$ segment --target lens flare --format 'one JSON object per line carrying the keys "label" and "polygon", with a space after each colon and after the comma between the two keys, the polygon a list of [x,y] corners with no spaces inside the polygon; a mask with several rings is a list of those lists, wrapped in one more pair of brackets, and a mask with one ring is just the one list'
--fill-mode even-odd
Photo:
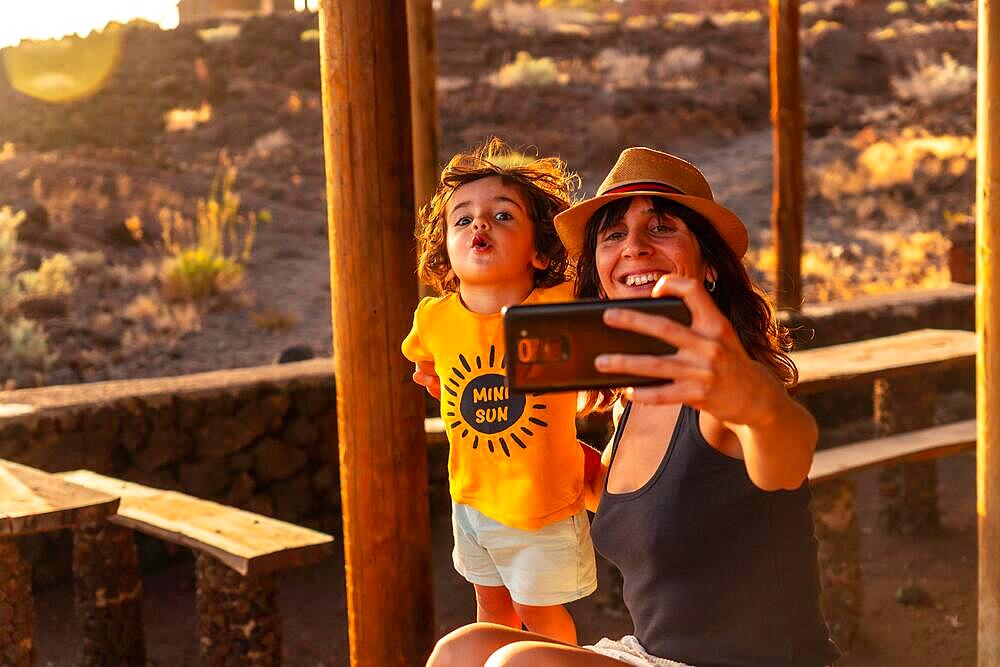
{"label": "lens flare", "polygon": [[14,89],[26,95],[49,102],[64,103],[88,97],[99,91],[112,75],[117,67],[121,52],[122,32],[116,27],[110,26],[101,32],[93,32],[87,37],[70,36],[59,40],[22,41],[20,46],[3,49],[3,62],[9,82]]}

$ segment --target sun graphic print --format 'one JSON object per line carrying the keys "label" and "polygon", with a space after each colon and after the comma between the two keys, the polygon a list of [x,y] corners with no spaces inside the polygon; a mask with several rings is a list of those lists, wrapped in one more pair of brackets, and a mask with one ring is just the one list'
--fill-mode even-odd
{"label": "sun graphic print", "polygon": [[540,430],[549,427],[544,418],[548,405],[538,401],[540,397],[509,392],[505,379],[506,355],[497,360],[496,346],[490,345],[488,357],[459,354],[443,386],[445,403],[442,411],[452,435],[452,444],[471,445],[472,449],[486,448],[491,453],[501,452],[508,458],[519,449],[529,449],[532,440]]}

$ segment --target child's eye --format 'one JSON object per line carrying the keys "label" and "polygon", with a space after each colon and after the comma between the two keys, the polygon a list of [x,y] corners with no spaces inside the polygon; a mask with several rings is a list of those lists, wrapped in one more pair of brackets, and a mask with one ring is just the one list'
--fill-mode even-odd
{"label": "child's eye", "polygon": [[454,222],[454,226],[458,227],[465,226],[471,223],[472,219],[468,216],[462,216]]}
{"label": "child's eye", "polygon": [[494,216],[497,221],[508,221],[513,219],[513,216],[507,212],[501,211]]}

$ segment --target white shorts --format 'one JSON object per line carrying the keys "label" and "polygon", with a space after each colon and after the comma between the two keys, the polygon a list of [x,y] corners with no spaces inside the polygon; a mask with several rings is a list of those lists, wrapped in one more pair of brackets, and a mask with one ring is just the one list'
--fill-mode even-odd
{"label": "white shorts", "polygon": [[619,640],[614,640],[606,638],[601,639],[597,644],[583,647],[588,650],[616,659],[625,664],[635,667],[691,667],[683,663],[654,656],[648,653],[636,638],[630,634]]}
{"label": "white shorts", "polygon": [[532,606],[551,606],[563,604],[585,597],[595,591],[597,586],[595,557],[589,530],[589,521],[585,510],[535,531],[522,530],[504,525],[486,516],[471,506],[452,501],[452,520],[455,543],[453,558],[455,569],[470,583],[485,586],[505,586],[515,603]]}

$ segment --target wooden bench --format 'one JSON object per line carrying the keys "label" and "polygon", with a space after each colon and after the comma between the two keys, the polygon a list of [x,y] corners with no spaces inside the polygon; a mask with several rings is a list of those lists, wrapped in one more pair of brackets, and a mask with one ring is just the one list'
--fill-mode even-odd
{"label": "wooden bench", "polygon": [[974,420],[934,427],[936,400],[936,379],[942,372],[974,365],[976,350],[975,333],[967,331],[926,329],[886,337],[797,352],[792,355],[800,374],[797,396],[873,383],[875,439],[817,451],[809,477],[813,491],[814,524],[817,536],[824,611],[836,639],[843,648],[849,648],[857,635],[862,607],[860,569],[860,533],[854,512],[855,487],[846,474],[872,467],[880,467],[881,523],[889,532],[933,534],[940,530],[935,459],[975,447],[976,429]]}
{"label": "wooden bench", "polygon": [[[332,554],[332,537],[320,532],[173,491],[162,490],[103,476],[83,469],[59,474],[60,479],[121,499],[117,514],[87,536],[85,554],[77,545],[74,560],[81,562],[78,569],[139,580],[132,530],[196,551],[196,593],[201,664],[207,667],[221,667],[225,665],[273,666],[281,664],[281,623],[277,604],[275,575],[277,571],[326,559]],[[78,596],[78,606],[89,642],[106,652],[115,650],[106,644],[116,639],[116,623],[107,619],[107,594],[93,586],[92,596]],[[95,657],[89,664],[144,664],[144,656],[119,657],[112,663],[94,651]],[[106,580],[104,589],[121,588]],[[124,558],[113,558],[127,552]]]}
{"label": "wooden bench", "polygon": [[31,569],[21,556],[14,538],[21,535],[50,532],[101,520],[114,514],[119,504],[118,497],[75,485],[39,470],[0,459],[0,612],[0,663],[6,667],[35,667],[34,622]]}

